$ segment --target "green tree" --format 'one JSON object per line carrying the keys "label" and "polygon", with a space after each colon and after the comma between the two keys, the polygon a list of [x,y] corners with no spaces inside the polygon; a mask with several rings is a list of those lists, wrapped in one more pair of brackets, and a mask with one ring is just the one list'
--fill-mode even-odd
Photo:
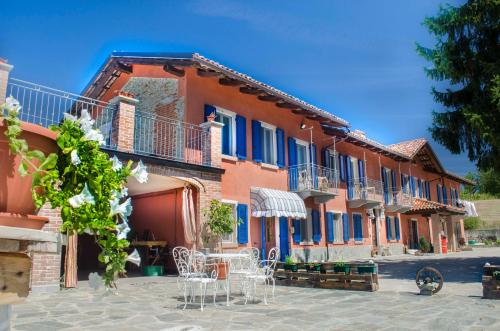
{"label": "green tree", "polygon": [[222,250],[222,236],[225,234],[231,234],[234,230],[234,225],[239,223],[234,217],[233,209],[231,205],[225,204],[215,199],[210,201],[211,202],[209,207],[203,210],[204,216],[206,216],[208,219],[205,225],[208,229],[208,240],[213,240],[220,245],[220,249]]}
{"label": "green tree", "polygon": [[476,173],[467,173],[466,178],[473,180],[476,184],[473,186],[465,186],[462,194],[465,198],[474,200],[481,199],[487,199],[491,198],[500,197],[500,174],[491,169],[487,171],[479,171]]}
{"label": "green tree", "polygon": [[460,7],[446,6],[440,8],[437,16],[426,18],[424,24],[437,41],[432,49],[417,44],[417,52],[433,65],[425,70],[430,79],[440,82],[439,87],[432,87],[432,93],[436,101],[444,106],[443,111],[433,111],[433,123],[430,129],[433,138],[455,154],[467,152],[470,160],[475,162],[479,169],[486,170],[492,168],[500,174],[500,4],[500,0],[470,0]]}

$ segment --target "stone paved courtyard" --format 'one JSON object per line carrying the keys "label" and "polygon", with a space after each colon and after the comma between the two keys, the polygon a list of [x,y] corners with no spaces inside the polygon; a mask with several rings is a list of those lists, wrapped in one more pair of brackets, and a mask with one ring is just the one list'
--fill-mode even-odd
{"label": "stone paved courtyard", "polygon": [[[201,312],[198,305],[182,310],[182,300],[174,277],[133,278],[120,280],[118,293],[105,295],[104,290],[95,291],[89,288],[87,282],[81,282],[79,289],[67,290],[56,293],[30,296],[26,304],[13,306],[13,330],[205,330],[454,330],[500,330],[500,301],[486,300],[481,299],[481,287],[477,273],[485,261],[497,261],[500,257],[500,248],[451,254],[446,257],[392,257],[380,261],[381,289],[375,293],[286,287],[276,287],[276,299],[267,306],[258,301],[244,305],[243,298],[233,294],[230,307],[226,307],[222,291],[218,299],[218,306],[214,307],[209,296],[205,311]],[[411,279],[417,265],[431,263],[443,268],[445,277],[453,276],[438,295],[431,297],[419,296]],[[457,264],[453,259],[463,262]]]}

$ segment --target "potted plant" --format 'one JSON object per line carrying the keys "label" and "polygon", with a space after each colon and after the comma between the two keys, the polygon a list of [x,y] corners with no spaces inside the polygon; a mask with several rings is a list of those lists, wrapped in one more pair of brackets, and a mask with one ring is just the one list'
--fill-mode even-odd
{"label": "potted plant", "polygon": [[376,272],[376,267],[375,263],[371,260],[370,260],[368,265],[360,265],[357,267],[359,275],[360,274],[372,274]]}
{"label": "potted plant", "polygon": [[[205,237],[206,241],[214,243],[219,246],[219,249],[222,253],[223,249],[222,238],[224,234],[231,234],[234,230],[234,226],[240,222],[234,218],[234,214],[232,206],[223,203],[215,199],[210,201],[210,206],[203,211],[205,217],[207,217],[207,221],[205,224]],[[227,275],[227,264],[221,261],[218,265],[218,279],[226,279]]]}
{"label": "potted plant", "polygon": [[306,265],[307,271],[310,272],[320,272],[321,270],[321,263],[315,262],[311,262],[307,264]]}
{"label": "potted plant", "polygon": [[[125,273],[125,263],[130,257],[125,250],[130,246],[126,236],[130,230],[128,219],[132,211],[131,199],[128,195],[126,184],[129,177],[134,176],[139,183],[145,183],[149,176],[141,161],[133,170],[131,161],[124,165],[115,157],[111,158],[100,147],[104,142],[104,137],[94,125],[94,120],[86,109],[82,109],[79,118],[66,113],[61,123],[50,127],[52,135],[39,143],[38,139],[30,140],[27,135],[36,130],[47,130],[35,125],[35,130],[18,119],[21,106],[17,100],[9,96],[6,103],[1,107],[6,115],[4,119],[7,127],[4,131],[10,151],[15,159],[19,161],[17,172],[21,177],[31,176],[30,188],[35,208],[39,208],[48,202],[52,208],[59,208],[62,220],[60,231],[70,236],[87,233],[93,236],[101,251],[98,257],[99,261],[107,266],[103,277],[106,287],[116,287],[115,281],[121,273]],[[55,152],[47,153],[53,150],[54,145],[53,138],[56,143]],[[76,275],[76,270],[71,270],[71,274]],[[32,209],[24,211],[30,213]]]}
{"label": "potted plant", "polygon": [[494,271],[492,275],[493,275],[493,279],[494,278],[498,281],[500,281],[500,271]]}
{"label": "potted plant", "polygon": [[349,274],[350,270],[350,266],[341,260],[334,263],[334,272],[337,273],[342,273]]}
{"label": "potted plant", "polygon": [[294,259],[291,257],[287,255],[285,258],[284,269],[289,271],[296,272],[298,271],[298,266]]}

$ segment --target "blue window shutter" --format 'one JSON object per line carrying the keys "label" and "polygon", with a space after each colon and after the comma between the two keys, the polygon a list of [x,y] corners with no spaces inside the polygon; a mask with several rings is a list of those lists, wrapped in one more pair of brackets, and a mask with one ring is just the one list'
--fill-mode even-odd
{"label": "blue window shutter", "polygon": [[285,147],[284,136],[284,132],[282,129],[278,128],[276,129],[277,155],[277,163],[278,167],[283,168],[285,167]]}
{"label": "blue window shutter", "polygon": [[441,202],[441,186],[442,185],[438,184],[436,186],[437,198],[437,200],[440,204]]}
{"label": "blue window shutter", "polygon": [[246,143],[246,118],[242,116],[238,115],[236,115],[236,155],[238,159],[242,160],[246,159],[247,154]]}
{"label": "blue window shutter", "polygon": [[239,244],[247,244],[248,242],[248,206],[245,204],[238,204],[237,209],[237,216],[240,221],[241,219],[241,223],[238,224],[237,239]]}
{"label": "blue window shutter", "polygon": [[334,241],[334,214],[330,212],[326,212],[325,214],[325,218],[327,227],[327,242],[329,243],[333,243]]}
{"label": "blue window shutter", "polygon": [[364,160],[360,159],[358,159],[358,174],[360,182],[360,184],[363,188],[365,186],[366,182],[364,167]]}
{"label": "blue window shutter", "polygon": [[396,171],[395,170],[391,170],[392,188],[393,193],[394,195],[397,191],[396,173]]}
{"label": "blue window shutter", "polygon": [[395,230],[396,240],[400,241],[400,229],[399,218],[397,217],[394,218],[395,226]]}
{"label": "blue window shutter", "polygon": [[298,186],[298,170],[296,166],[297,166],[297,155],[296,140],[292,137],[288,137],[288,161],[289,169],[288,167],[289,185],[289,189],[292,191],[297,190]]}
{"label": "blue window shutter", "polygon": [[315,165],[317,164],[317,148],[315,144],[310,144],[310,162]]}
{"label": "blue window shutter", "polygon": [[328,149],[327,148],[323,148],[322,151],[322,166],[329,168],[333,168],[333,165],[330,165],[330,154]]}
{"label": "blue window shutter", "polygon": [[447,187],[445,186],[442,187],[443,195],[443,202],[444,204],[448,204],[447,191]]}
{"label": "blue window shutter", "polygon": [[381,170],[382,179],[383,185],[384,197],[384,201],[387,205],[389,201],[389,191],[387,175],[386,171],[384,167],[382,167]]}
{"label": "blue window shutter", "polygon": [[387,240],[392,240],[391,225],[391,221],[389,216],[386,216],[386,234]]}
{"label": "blue window shutter", "polygon": [[419,198],[422,198],[423,196],[422,182],[421,179],[417,179],[417,183],[419,192]]}
{"label": "blue window shutter", "polygon": [[410,186],[411,192],[413,197],[416,197],[415,181],[413,176],[410,176]]}
{"label": "blue window shutter", "polygon": [[254,120],[252,120],[252,159],[256,162],[262,162],[262,155],[261,136],[261,122]]}
{"label": "blue window shutter", "polygon": [[348,198],[351,199],[353,198],[354,192],[353,193],[354,190],[353,185],[354,187],[353,178],[353,170],[352,165],[351,158],[352,157],[348,156],[346,158],[346,178],[348,193]]}
{"label": "blue window shutter", "polygon": [[347,213],[343,213],[345,214],[342,214],[343,228],[343,239],[345,242],[349,241],[350,234],[349,223],[349,217]]}
{"label": "blue window shutter", "polygon": [[406,181],[407,179],[406,175],[402,174],[401,175],[401,181],[402,191],[405,193],[407,193],[406,185]]}
{"label": "blue window shutter", "polygon": [[204,107],[204,121],[207,122],[208,120],[208,116],[212,114],[213,112],[216,116],[217,115],[216,108],[214,106],[207,104],[205,104]]}
{"label": "blue window shutter", "polygon": [[318,210],[313,209],[312,212],[312,224],[313,236],[313,240],[315,243],[319,243],[321,239],[320,217],[320,214]]}
{"label": "blue window shutter", "polygon": [[294,243],[300,243],[301,239],[300,224],[300,220],[294,219],[292,222],[294,230],[293,237],[293,239]]}
{"label": "blue window shutter", "polygon": [[361,241],[363,240],[362,229],[362,218],[360,214],[353,214],[353,219],[354,237],[355,241]]}
{"label": "blue window shutter", "polygon": [[344,155],[340,154],[338,155],[339,159],[339,170],[340,180],[343,182],[347,181],[346,180],[346,174],[345,167],[346,159]]}

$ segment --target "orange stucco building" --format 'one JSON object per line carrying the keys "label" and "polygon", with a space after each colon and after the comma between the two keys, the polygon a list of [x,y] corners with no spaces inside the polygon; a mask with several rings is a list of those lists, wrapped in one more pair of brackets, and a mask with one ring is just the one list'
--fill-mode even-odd
{"label": "orange stucco building", "polygon": [[[442,252],[444,243],[448,251],[457,250],[464,240],[463,220],[464,210],[458,203],[460,187],[471,182],[445,170],[430,146],[423,138],[386,146],[370,139],[361,131],[352,129],[347,121],[276,89],[197,54],[145,53],[118,53],[111,55],[84,91],[87,97],[115,103],[119,91],[134,99],[134,128],[119,128],[120,133],[128,131],[133,143],[128,146],[114,145],[114,151],[168,160],[157,164],[158,174],[152,196],[137,194],[132,224],[139,230],[159,228],[156,233],[168,240],[171,246],[184,244],[182,215],[171,210],[183,204],[177,192],[188,183],[196,192],[197,245],[202,246],[203,210],[213,197],[234,206],[235,217],[241,220],[232,234],[225,236],[224,245],[227,250],[250,246],[259,247],[263,255],[272,247],[279,246],[283,256],[290,255],[299,260],[332,260],[365,257],[376,254],[401,254],[405,249],[418,249],[422,237],[431,243],[435,253]],[[168,152],[172,145],[179,144],[178,137],[152,124],[144,125],[144,116],[153,121],[199,126],[207,132],[208,151],[199,148],[194,159],[171,157]],[[174,186],[163,174],[175,168],[177,181]],[[197,162],[197,172],[181,176],[182,171],[191,168]],[[181,149],[191,150],[184,137]],[[210,173],[214,174],[208,184],[202,180]],[[294,208],[296,202],[301,204],[299,214]],[[215,122],[209,121],[210,115],[215,116]],[[179,161],[175,164],[168,163],[169,159]]]}

